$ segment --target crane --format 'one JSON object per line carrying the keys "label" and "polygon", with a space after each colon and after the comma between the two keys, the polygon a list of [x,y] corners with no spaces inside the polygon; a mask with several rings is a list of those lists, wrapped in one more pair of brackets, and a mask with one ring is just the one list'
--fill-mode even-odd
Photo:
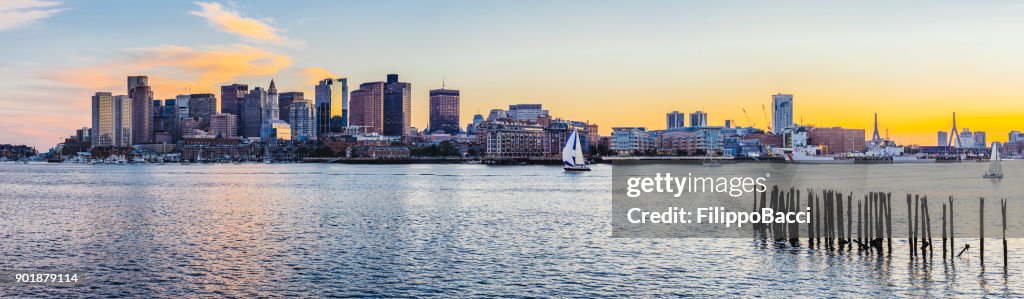
{"label": "crane", "polygon": [[757,125],[752,123],[746,110],[744,109],[746,108],[742,108],[742,110],[746,118],[746,120],[748,124],[748,126],[753,127],[754,127]]}
{"label": "crane", "polygon": [[771,123],[768,118],[765,106],[762,103],[762,110],[765,121],[767,123],[767,127],[768,131],[771,131]]}

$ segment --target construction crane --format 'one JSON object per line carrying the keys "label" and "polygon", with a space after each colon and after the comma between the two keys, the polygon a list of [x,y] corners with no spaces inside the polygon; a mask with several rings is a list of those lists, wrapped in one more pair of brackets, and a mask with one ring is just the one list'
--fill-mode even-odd
{"label": "construction crane", "polygon": [[746,118],[746,120],[748,124],[748,126],[753,127],[757,126],[755,125],[757,124],[752,123],[746,110],[744,109],[746,108],[741,108]]}
{"label": "construction crane", "polygon": [[768,118],[765,106],[762,103],[762,110],[765,121],[767,125],[767,128],[769,132],[772,130],[771,125],[771,123]]}

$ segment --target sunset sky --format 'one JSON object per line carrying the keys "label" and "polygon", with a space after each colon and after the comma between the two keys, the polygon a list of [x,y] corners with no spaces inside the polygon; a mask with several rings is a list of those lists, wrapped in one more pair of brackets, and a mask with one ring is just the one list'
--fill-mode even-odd
{"label": "sunset sky", "polygon": [[97,91],[126,92],[126,75],[148,75],[157,98],[165,99],[181,93],[218,92],[219,85],[237,83],[266,87],[272,77],[281,91],[303,91],[312,98],[314,81],[329,75],[348,77],[353,91],[359,83],[384,80],[388,72],[413,85],[413,126],[422,129],[428,123],[427,91],[445,85],[462,91],[462,124],[470,122],[473,114],[517,103],[541,103],[557,117],[598,123],[604,135],[617,126],[641,126],[662,130],[667,112],[706,110],[712,126],[731,118],[740,125],[766,126],[762,104],[769,110],[772,93],[794,93],[795,119],[805,124],[864,128],[870,134],[872,113],[878,112],[882,129],[899,142],[934,145],[936,130],[950,130],[952,113],[957,111],[959,127],[987,131],[989,140],[1006,140],[1008,131],[1024,129],[1024,1],[785,1],[363,1],[240,1],[218,2],[164,1],[64,1],[0,0],[0,127],[0,143],[29,144],[44,152],[78,128],[90,126],[90,95]]}

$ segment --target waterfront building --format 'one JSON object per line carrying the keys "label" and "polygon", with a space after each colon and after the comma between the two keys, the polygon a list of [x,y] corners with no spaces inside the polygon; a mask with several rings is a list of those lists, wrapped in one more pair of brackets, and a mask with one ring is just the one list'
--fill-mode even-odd
{"label": "waterfront building", "polygon": [[657,134],[655,146],[659,155],[701,155],[712,154],[717,155],[722,153],[724,142],[721,132],[722,127],[692,126],[692,127],[664,131]]}
{"label": "waterfront building", "polygon": [[785,129],[794,126],[793,117],[793,95],[789,94],[783,94],[779,93],[772,96],[772,115],[773,119],[771,131],[775,134],[782,133]]}
{"label": "waterfront building", "polygon": [[292,139],[292,131],[291,126],[287,123],[278,119],[274,119],[267,122],[265,122],[261,132],[261,139],[266,140],[276,139],[279,140],[288,140]]}
{"label": "waterfront building", "polygon": [[411,125],[411,83],[399,82],[397,74],[388,74],[386,82],[384,86],[383,107],[383,123],[382,134],[390,136],[406,136],[412,134]]}
{"label": "waterfront building", "polygon": [[128,95],[131,100],[131,127],[132,137],[131,141],[136,144],[148,143],[152,143],[154,139],[154,132],[152,114],[152,108],[153,92],[150,86],[148,86],[148,77],[144,76],[130,76],[128,79]]}
{"label": "waterfront building", "polygon": [[696,112],[690,114],[690,121],[691,127],[707,127],[707,116],[706,112],[700,111],[694,111]]}
{"label": "waterfront building", "polygon": [[743,140],[757,140],[762,144],[769,147],[784,147],[785,139],[783,134],[779,134],[765,133],[757,133],[747,134],[743,136]]}
{"label": "waterfront building", "polygon": [[370,82],[361,84],[358,89],[351,92],[349,118],[349,124],[353,126],[359,126],[364,128],[365,132],[382,133],[383,127],[384,109],[383,105],[384,97],[384,82]]}
{"label": "waterfront building", "polygon": [[262,105],[265,100],[266,95],[266,91],[260,87],[255,87],[246,95],[242,109],[242,113],[239,117],[239,125],[242,132],[241,137],[260,137],[260,130],[263,123],[262,114]]}
{"label": "waterfront building", "polygon": [[408,146],[367,145],[360,146],[349,147],[346,152],[346,156],[350,158],[365,158],[375,160],[406,160],[411,158],[411,152]]}
{"label": "waterfront building", "polygon": [[849,129],[838,127],[830,128],[810,128],[807,134],[808,144],[820,146],[823,154],[835,154],[858,153],[864,152],[866,148],[865,129]]}
{"label": "waterfront building", "polygon": [[950,139],[946,131],[938,131],[937,134],[937,141],[936,146],[947,146]]}
{"label": "waterfront building", "polygon": [[575,130],[579,136],[583,152],[589,154],[591,145],[596,146],[598,137],[596,124],[590,124],[585,122],[556,119],[550,122],[547,126],[543,126],[544,135],[541,141],[542,143],[543,156],[549,160],[561,160],[562,149],[571,134]]}
{"label": "waterfront building", "polygon": [[645,127],[614,127],[612,130],[610,150],[617,152],[621,155],[640,154],[645,154],[647,151],[655,149],[656,133],[647,131]]}
{"label": "waterfront building", "polygon": [[311,100],[301,98],[291,102],[288,110],[290,123],[292,130],[292,139],[303,141],[312,140],[316,140],[318,135],[316,122],[317,112]]}
{"label": "waterfront building", "polygon": [[477,131],[478,143],[483,145],[482,159],[490,161],[501,161],[534,159],[543,157],[543,149],[544,127],[525,123],[484,121],[477,126]]}
{"label": "waterfront building", "polygon": [[197,118],[199,121],[199,128],[205,130],[210,128],[210,120],[212,115],[217,114],[217,97],[213,94],[206,93],[202,94],[191,94],[189,101],[189,117]]}
{"label": "waterfront building", "polygon": [[113,96],[108,92],[97,92],[92,98],[92,126],[90,134],[92,146],[115,147],[126,147],[132,145],[132,123],[131,118],[134,111],[131,107],[132,101],[128,96],[121,95],[117,96]]}
{"label": "waterfront building", "polygon": [[433,132],[436,131],[442,131],[450,135],[458,134],[460,127],[459,115],[460,111],[460,94],[459,90],[446,89],[442,88],[429,91],[429,103],[430,107],[429,116],[429,130]]}
{"label": "waterfront building", "polygon": [[278,101],[279,113],[280,119],[292,125],[290,109],[292,103],[296,102],[300,102],[304,100],[304,92],[287,92],[281,93],[278,97]]}
{"label": "waterfront building", "polygon": [[189,117],[180,119],[179,124],[180,135],[182,139],[194,136],[200,134],[205,133],[205,131],[200,130],[200,123],[199,118]]}
{"label": "waterfront building", "polygon": [[685,113],[675,111],[666,114],[666,130],[681,128],[685,128]]}
{"label": "waterfront building", "polygon": [[544,110],[541,104],[513,104],[515,105],[510,105],[507,114],[507,118],[518,121],[523,121],[533,123],[537,123],[539,118],[544,117],[549,115],[548,110]]}
{"label": "waterfront building", "polygon": [[211,116],[210,121],[210,128],[209,133],[211,134],[220,136],[224,138],[232,138],[237,137],[237,116],[229,113],[219,113]]}

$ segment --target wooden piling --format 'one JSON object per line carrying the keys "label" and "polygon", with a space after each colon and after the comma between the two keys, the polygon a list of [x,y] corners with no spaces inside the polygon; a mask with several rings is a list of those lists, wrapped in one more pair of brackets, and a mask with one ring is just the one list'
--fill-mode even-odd
{"label": "wooden piling", "polygon": [[889,254],[893,253],[892,252],[892,227],[891,200],[892,196],[891,193],[886,193],[886,217],[887,245]]}
{"label": "wooden piling", "polygon": [[942,228],[941,234],[942,242],[942,257],[944,261],[947,257],[947,246],[946,219],[947,218],[946,211],[946,206],[947,206],[944,202],[942,205],[942,218],[941,216]]}
{"label": "wooden piling", "polygon": [[920,211],[920,200],[919,195],[914,195],[913,223],[914,221],[913,227],[912,234],[911,232],[912,238],[912,249],[915,256],[917,252],[917,244],[918,230],[920,222],[919,223]]}
{"label": "wooden piling", "polygon": [[838,192],[835,192],[836,196],[837,219],[838,235],[838,249],[841,251],[845,246],[845,242],[849,242],[845,239],[845,234],[843,216],[843,203],[842,194]]}
{"label": "wooden piling", "polygon": [[926,195],[924,198],[924,214],[925,226],[927,234],[927,243],[928,247],[927,247],[929,258],[933,258],[934,254],[933,238],[931,227],[930,216],[930,211],[928,203],[928,199]]}
{"label": "wooden piling", "polygon": [[1003,255],[1004,265],[1004,273],[1008,272],[1008,245],[1006,237],[1006,219],[1007,217],[1006,200],[1004,197],[1001,201],[1002,228]]}
{"label": "wooden piling", "polygon": [[982,196],[980,199],[979,213],[980,217],[979,224],[979,243],[980,259],[983,268],[984,266],[984,199]]}
{"label": "wooden piling", "polygon": [[852,232],[853,228],[852,223],[852,191],[847,198],[847,237],[848,251],[852,249],[852,245],[853,241],[852,236]]}
{"label": "wooden piling", "polygon": [[858,251],[862,251],[863,237],[863,206],[862,202],[858,201],[857,208],[858,206],[857,235]]}
{"label": "wooden piling", "polygon": [[953,198],[954,197],[950,196],[948,202],[949,200],[949,228],[950,258],[952,259],[953,252],[955,252],[956,248],[954,245],[955,236],[954,231],[954,224],[953,209],[954,211],[953,202]]}

